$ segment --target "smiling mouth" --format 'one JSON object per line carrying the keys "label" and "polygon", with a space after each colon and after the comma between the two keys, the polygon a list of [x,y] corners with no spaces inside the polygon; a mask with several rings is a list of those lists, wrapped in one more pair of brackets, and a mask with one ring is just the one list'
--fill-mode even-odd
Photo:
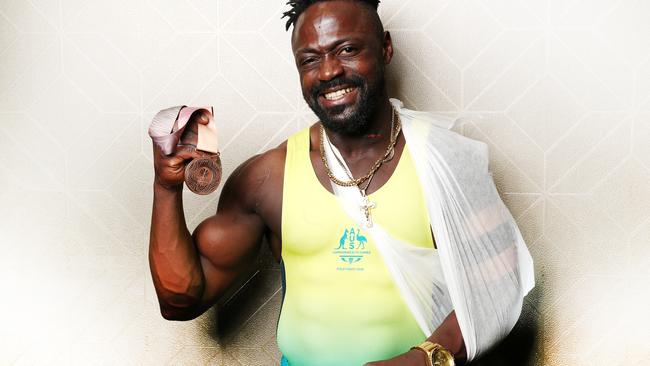
{"label": "smiling mouth", "polygon": [[342,98],[349,93],[355,90],[357,88],[353,87],[351,87],[342,89],[336,91],[323,94],[323,97],[328,100],[331,101],[337,100]]}

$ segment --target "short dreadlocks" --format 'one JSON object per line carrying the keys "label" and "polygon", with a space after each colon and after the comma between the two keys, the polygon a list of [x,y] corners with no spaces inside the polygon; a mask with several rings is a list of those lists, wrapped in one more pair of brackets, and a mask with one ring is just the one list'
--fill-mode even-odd
{"label": "short dreadlocks", "polygon": [[[285,4],[290,5],[291,9],[283,13],[282,18],[288,18],[286,25],[286,30],[289,30],[290,27],[295,24],[300,15],[310,6],[316,3],[330,0],[290,0]],[[370,6],[376,11],[379,5],[380,0],[354,0],[366,4]]]}

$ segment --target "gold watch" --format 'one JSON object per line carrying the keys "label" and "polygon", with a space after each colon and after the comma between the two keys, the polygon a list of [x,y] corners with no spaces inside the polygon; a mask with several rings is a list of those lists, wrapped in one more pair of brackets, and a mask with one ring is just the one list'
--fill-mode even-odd
{"label": "gold watch", "polygon": [[425,341],[418,345],[410,348],[421,350],[427,354],[427,362],[429,366],[455,366],[454,358],[452,354],[445,348],[438,344],[427,341]]}

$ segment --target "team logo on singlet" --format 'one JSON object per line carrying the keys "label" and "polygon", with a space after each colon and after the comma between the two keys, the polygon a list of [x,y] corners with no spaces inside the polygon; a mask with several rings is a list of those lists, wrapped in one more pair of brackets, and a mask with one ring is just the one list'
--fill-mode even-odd
{"label": "team logo on singlet", "polygon": [[338,257],[343,262],[348,265],[336,267],[339,270],[363,270],[363,267],[356,265],[367,255],[371,254],[370,250],[366,249],[367,238],[362,233],[360,229],[352,227],[353,228],[346,228],[343,232],[340,238],[337,246],[332,253]]}

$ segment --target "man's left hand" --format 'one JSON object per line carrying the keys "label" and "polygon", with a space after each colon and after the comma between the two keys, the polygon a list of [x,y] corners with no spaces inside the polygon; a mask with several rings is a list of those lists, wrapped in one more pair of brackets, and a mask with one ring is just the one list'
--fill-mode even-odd
{"label": "man's left hand", "polygon": [[364,366],[424,366],[428,365],[426,358],[427,356],[424,352],[414,349],[387,360],[381,361],[374,361],[366,363]]}

